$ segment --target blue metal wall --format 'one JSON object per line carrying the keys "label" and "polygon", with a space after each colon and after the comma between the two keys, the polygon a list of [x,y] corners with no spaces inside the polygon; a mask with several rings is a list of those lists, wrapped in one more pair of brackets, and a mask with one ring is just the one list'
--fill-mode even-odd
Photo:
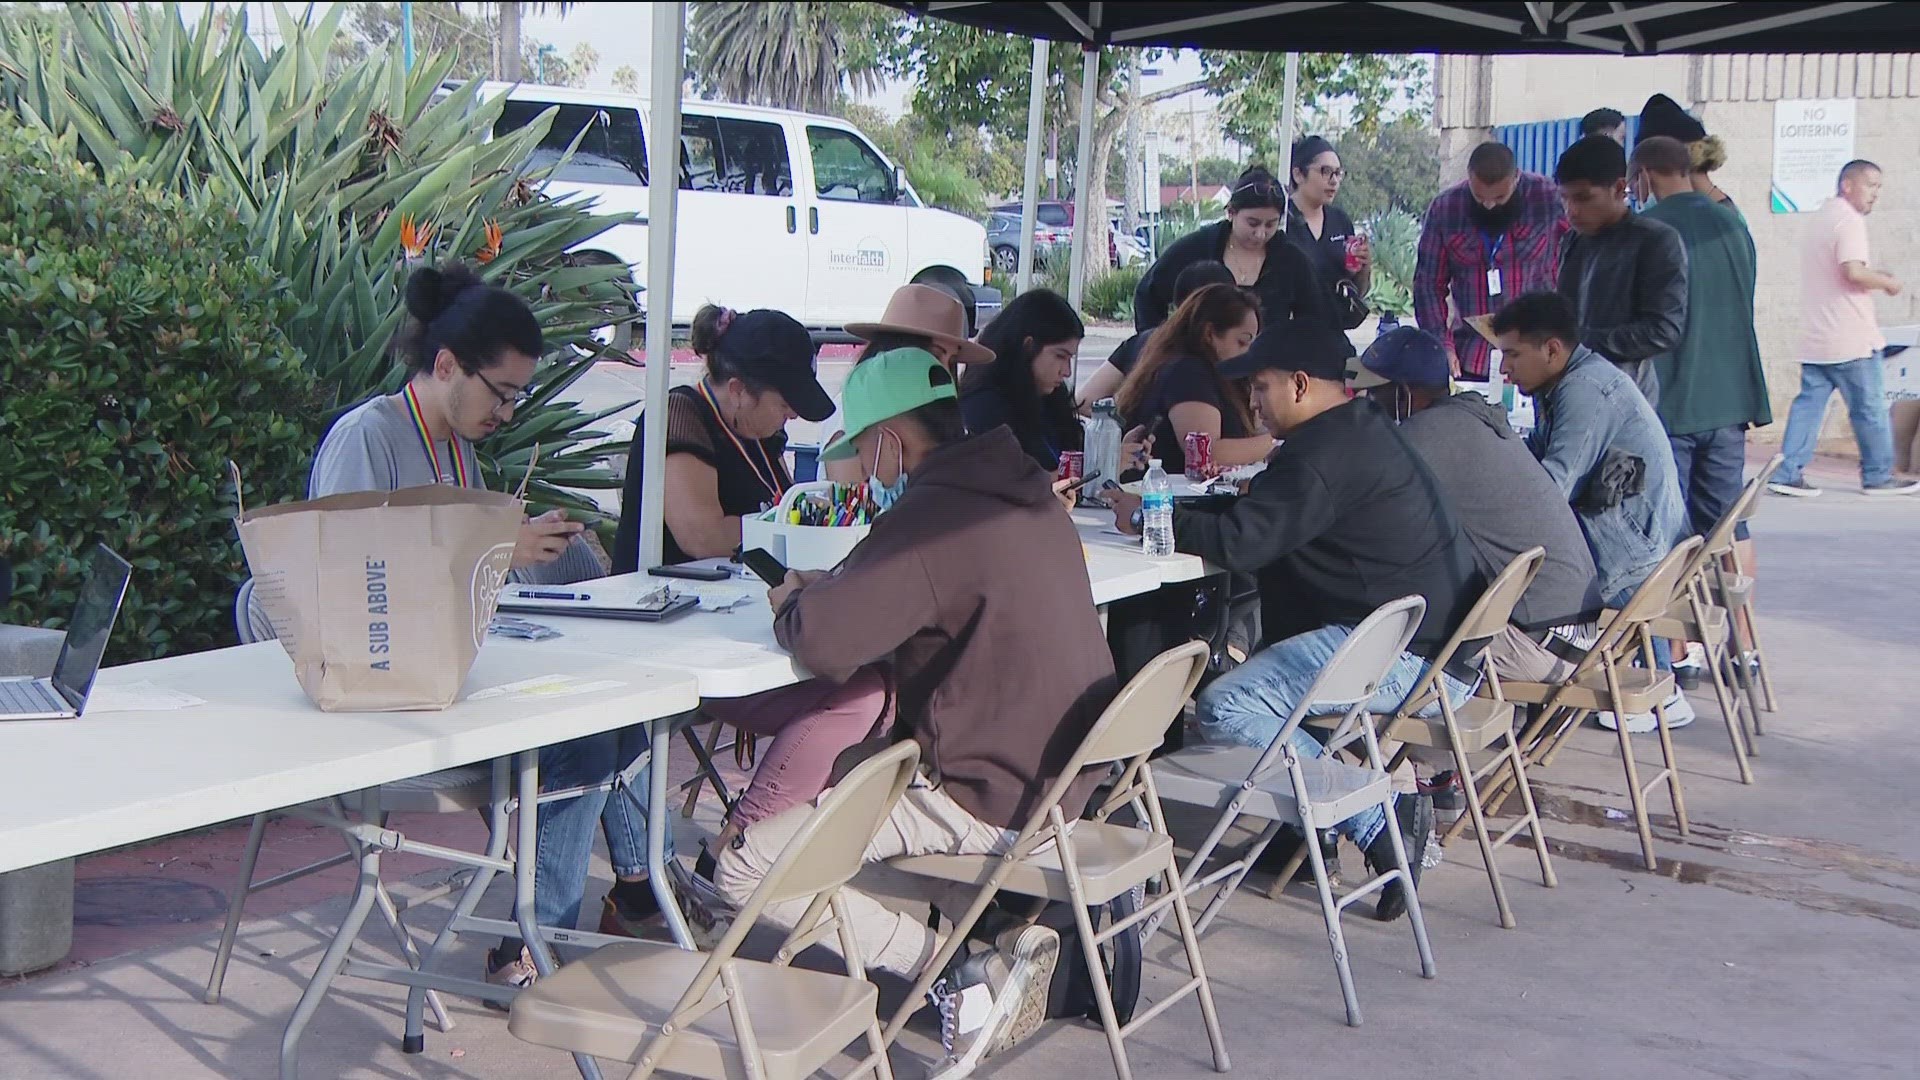
{"label": "blue metal wall", "polygon": [[[1579,138],[1580,118],[1498,126],[1495,130],[1495,138],[1513,150],[1521,169],[1550,177],[1560,155]],[[1638,116],[1627,116],[1627,144],[1631,146],[1638,127]]]}

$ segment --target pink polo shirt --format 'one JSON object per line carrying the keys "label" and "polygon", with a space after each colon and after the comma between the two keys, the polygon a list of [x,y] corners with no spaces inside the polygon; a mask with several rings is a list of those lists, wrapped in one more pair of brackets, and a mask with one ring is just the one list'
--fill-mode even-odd
{"label": "pink polo shirt", "polygon": [[1849,282],[1842,268],[1846,262],[1870,263],[1866,218],[1841,197],[1831,197],[1808,221],[1802,237],[1802,303],[1800,360],[1805,363],[1828,364],[1864,358],[1886,345],[1877,323],[1871,291]]}

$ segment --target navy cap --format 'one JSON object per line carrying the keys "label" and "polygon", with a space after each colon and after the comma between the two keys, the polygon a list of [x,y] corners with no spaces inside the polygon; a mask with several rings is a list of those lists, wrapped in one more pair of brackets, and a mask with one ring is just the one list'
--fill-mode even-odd
{"label": "navy cap", "polygon": [[1445,389],[1450,385],[1451,375],[1450,365],[1443,343],[1427,332],[1411,326],[1399,326],[1378,337],[1359,358],[1359,367],[1352,379],[1355,389],[1365,389],[1390,383],[1425,388]]}
{"label": "navy cap", "polygon": [[1222,364],[1220,370],[1224,377],[1232,379],[1247,378],[1265,369],[1303,372],[1315,378],[1338,382],[1346,379],[1347,359],[1355,355],[1355,349],[1343,330],[1283,324],[1261,332],[1252,342],[1245,353]]}
{"label": "navy cap", "polygon": [[819,423],[834,414],[834,402],[818,381],[815,366],[815,346],[805,328],[790,316],[777,310],[759,309],[736,314],[723,332],[715,352],[737,365],[742,374],[768,384],[779,391],[793,411],[806,420]]}

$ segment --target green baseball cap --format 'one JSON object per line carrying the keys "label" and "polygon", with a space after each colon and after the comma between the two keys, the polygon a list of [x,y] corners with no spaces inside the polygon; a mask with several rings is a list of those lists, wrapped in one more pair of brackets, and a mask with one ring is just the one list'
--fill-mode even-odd
{"label": "green baseball cap", "polygon": [[845,437],[822,451],[823,460],[843,460],[855,455],[854,438],[876,425],[937,401],[957,399],[957,392],[950,372],[928,351],[910,347],[886,351],[854,366],[844,386],[841,400]]}

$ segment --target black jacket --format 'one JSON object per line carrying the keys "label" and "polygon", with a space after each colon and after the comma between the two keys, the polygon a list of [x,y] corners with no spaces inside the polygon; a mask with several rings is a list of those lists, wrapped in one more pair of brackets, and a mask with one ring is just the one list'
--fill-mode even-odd
{"label": "black jacket", "polygon": [[1176,505],[1176,547],[1234,571],[1256,574],[1261,592],[1263,645],[1330,625],[1356,625],[1383,603],[1414,593],[1426,597],[1428,608],[1409,650],[1430,659],[1445,643],[1477,598],[1482,585],[1471,546],[1441,495],[1435,477],[1376,405],[1359,398],[1322,413],[1291,431],[1243,497]]}
{"label": "black jacket", "polygon": [[[1268,242],[1266,257],[1256,283],[1251,288],[1259,299],[1262,330],[1293,321],[1317,327],[1334,325],[1328,299],[1331,284],[1320,282],[1305,252],[1288,240],[1283,229]],[[1231,222],[1223,221],[1201,228],[1173,243],[1152,265],[1137,286],[1134,301],[1136,330],[1150,330],[1166,321],[1173,307],[1174,284],[1181,271],[1198,261],[1223,261],[1231,231]]]}
{"label": "black jacket", "polygon": [[1649,402],[1657,405],[1660,392],[1654,362],[1678,348],[1685,334],[1689,293],[1687,256],[1680,236],[1671,226],[1643,215],[1630,213],[1623,221],[1590,238],[1572,230],[1563,237],[1559,291],[1576,306],[1580,343],[1605,357],[1633,378]]}

